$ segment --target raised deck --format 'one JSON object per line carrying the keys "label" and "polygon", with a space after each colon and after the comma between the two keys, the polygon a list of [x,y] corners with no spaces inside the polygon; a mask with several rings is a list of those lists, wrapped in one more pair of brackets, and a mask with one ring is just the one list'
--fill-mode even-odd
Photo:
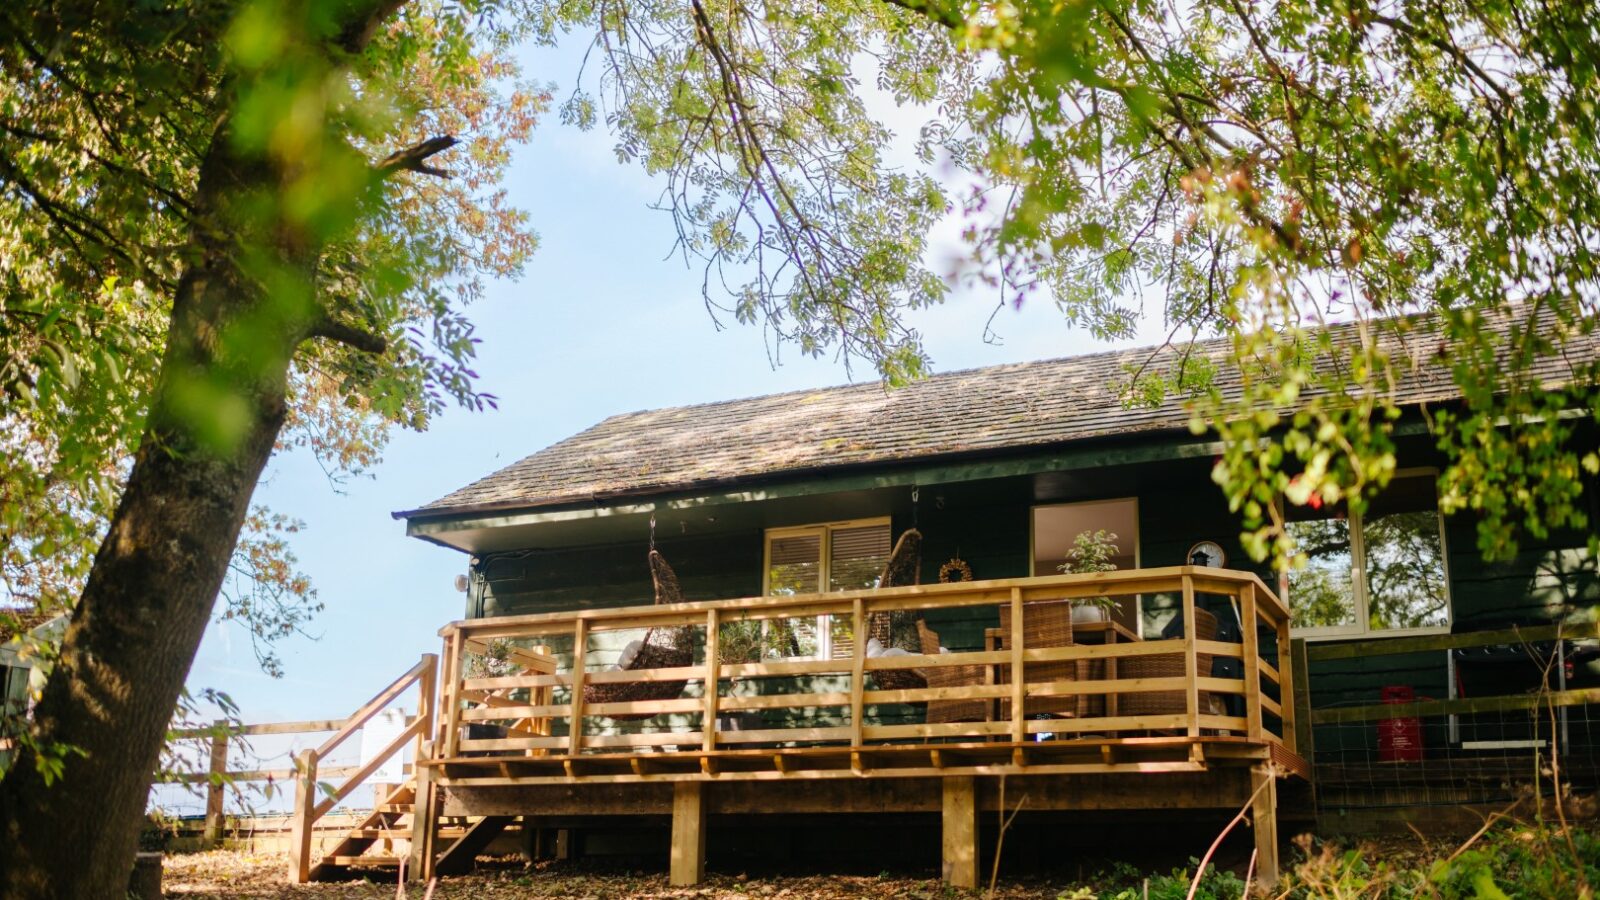
{"label": "raised deck", "polygon": [[[1289,611],[1255,575],[1226,569],[1171,568],[607,609],[462,621],[445,627],[440,715],[418,777],[418,822],[445,814],[531,822],[575,816],[672,816],[672,881],[692,884],[702,877],[707,815],[934,811],[942,815],[946,881],[969,888],[977,883],[976,814],[996,805],[1000,777],[1026,779],[1030,809],[1253,810],[1260,877],[1275,882],[1277,781],[1308,776],[1294,745],[1294,676],[1287,652]],[[1035,635],[1028,619],[1058,602],[1104,597],[1123,599],[1166,593],[1177,598],[1185,622],[1196,623],[1197,599],[1244,624],[1240,644],[1203,639],[1190,627],[1179,638],[1151,640],[1101,627],[1098,643]],[[983,650],[867,657],[865,639],[872,615],[893,611],[1000,618],[1004,606],[1009,630],[992,629]],[[707,651],[730,623],[814,621],[843,635],[849,652],[830,659],[727,660]],[[693,629],[693,665],[627,671],[610,665],[623,643],[651,629]],[[680,684],[668,699],[585,701],[585,685]],[[884,673],[916,671],[928,687],[884,686]],[[416,855],[426,877],[438,861],[426,832]],[[1216,677],[1211,670],[1213,659],[1238,659],[1239,677]],[[964,721],[942,721],[958,703]],[[485,658],[498,660],[499,671],[481,672]],[[1051,719],[1029,711],[1048,705]]]}

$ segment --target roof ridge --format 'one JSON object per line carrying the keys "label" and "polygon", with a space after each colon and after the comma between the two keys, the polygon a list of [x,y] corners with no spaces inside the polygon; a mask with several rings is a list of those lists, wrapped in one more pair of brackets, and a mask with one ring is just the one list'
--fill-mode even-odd
{"label": "roof ridge", "polygon": [[[1076,363],[1149,351],[1153,353],[1183,345],[1187,342],[1169,340],[1159,343],[1146,343],[1130,347],[1105,349],[1086,353],[975,366],[934,373],[898,388],[887,387],[882,380],[854,382],[799,388],[725,399],[657,407],[648,407],[610,415],[595,424],[591,429],[614,419],[623,419],[645,414],[682,410],[700,410],[796,396],[802,396],[828,392],[854,390],[880,386],[886,393],[959,377],[1008,369],[1032,368],[1051,364]],[[1196,345],[1220,344],[1226,338],[1212,337],[1193,340]],[[559,443],[580,435],[572,435]]]}

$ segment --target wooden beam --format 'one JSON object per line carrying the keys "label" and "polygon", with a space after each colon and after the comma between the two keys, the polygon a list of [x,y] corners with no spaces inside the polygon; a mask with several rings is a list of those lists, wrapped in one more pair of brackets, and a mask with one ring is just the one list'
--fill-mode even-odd
{"label": "wooden beam", "polygon": [[962,890],[975,890],[978,885],[978,831],[976,778],[969,776],[942,778],[942,855],[941,878],[950,887]]}
{"label": "wooden beam", "polygon": [[1184,692],[1188,735],[1192,738],[1199,737],[1199,710],[1197,639],[1197,626],[1194,583],[1192,579],[1186,576],[1182,580],[1182,602],[1181,613],[1184,624],[1184,654],[1185,676],[1188,682]]}
{"label": "wooden beam", "polygon": [[[437,825],[439,807],[433,781],[435,774],[433,766],[418,765],[415,772],[412,824],[411,852],[408,870],[413,880],[424,884],[435,876]],[[420,759],[427,759],[431,754],[433,743],[429,740],[423,742]]]}
{"label": "wooden beam", "polygon": [[224,823],[225,776],[227,772],[229,739],[225,720],[218,720],[213,726],[207,782],[207,797],[203,843],[209,849],[219,845],[222,838]]}
{"label": "wooden beam", "polygon": [[1333,643],[1319,643],[1307,649],[1310,661],[1327,661],[1362,658],[1368,656],[1429,652],[1472,647],[1565,639],[1585,639],[1600,636],[1600,622],[1521,627],[1493,630]]}
{"label": "wooden beam", "polygon": [[[1291,702],[1286,710],[1293,726],[1293,736],[1291,748],[1297,755],[1309,762],[1314,762],[1314,739],[1312,727],[1309,684],[1308,650],[1306,638],[1295,638],[1290,641],[1288,655],[1284,657],[1288,696]],[[1285,730],[1289,731],[1290,723],[1285,722]]]}
{"label": "wooden beam", "polygon": [[861,747],[864,739],[864,707],[866,660],[866,623],[863,598],[857,597],[852,602],[852,651],[850,693],[850,709],[851,747]]}
{"label": "wooden beam", "polygon": [[1246,729],[1247,737],[1254,742],[1262,739],[1262,721],[1260,660],[1258,626],[1259,622],[1254,585],[1247,584],[1240,589],[1239,600],[1241,606],[1244,692],[1247,725]]}
{"label": "wooden beam", "polygon": [[583,744],[584,720],[584,695],[585,669],[588,639],[588,620],[581,618],[576,621],[573,632],[573,646],[572,679],[569,722],[569,754],[576,756],[581,752]]}
{"label": "wooden beam", "polygon": [[1019,744],[1026,739],[1025,704],[1025,671],[1023,662],[1024,640],[1022,590],[1014,587],[1011,592],[1010,605],[1011,633],[1005,638],[1009,642],[1011,683],[1011,739]]}
{"label": "wooden beam", "polygon": [[705,834],[707,822],[704,785],[699,782],[676,782],[674,786],[673,795],[669,881],[672,886],[691,886],[700,883],[704,876]]}
{"label": "wooden beam", "polygon": [[720,674],[719,639],[719,611],[713,608],[706,614],[706,661],[704,677],[702,748],[707,753],[713,752],[716,748]]}
{"label": "wooden beam", "polygon": [[1373,704],[1351,707],[1315,709],[1310,716],[1312,724],[1344,724],[1402,718],[1517,711],[1596,704],[1600,702],[1600,687],[1551,692],[1464,698],[1389,704]]}
{"label": "wooden beam", "polygon": [[313,829],[316,800],[316,780],[317,754],[315,749],[307,749],[299,756],[299,774],[296,784],[296,797],[289,852],[288,877],[291,883],[305,884],[310,880]]}
{"label": "wooden beam", "polygon": [[1252,808],[1252,822],[1254,833],[1257,862],[1257,889],[1264,895],[1275,895],[1279,881],[1278,841],[1276,809],[1276,776],[1269,765],[1263,764],[1251,768]]}

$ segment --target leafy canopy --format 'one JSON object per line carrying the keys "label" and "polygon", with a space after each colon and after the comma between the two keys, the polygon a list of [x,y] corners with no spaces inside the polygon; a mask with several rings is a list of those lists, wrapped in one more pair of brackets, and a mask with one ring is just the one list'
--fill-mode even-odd
{"label": "leafy canopy", "polygon": [[[966,214],[970,278],[996,286],[1009,302],[1053,301],[1069,321],[1106,340],[1130,337],[1141,315],[1161,315],[1173,336],[1123,384],[1129,404],[1191,401],[1197,430],[1215,428],[1229,446],[1214,475],[1246,522],[1251,553],[1287,564],[1295,553],[1275,500],[1343,502],[1358,511],[1394,474],[1399,385],[1437,376],[1444,385],[1423,415],[1446,462],[1439,481],[1445,509],[1476,512],[1481,550],[1492,557],[1514,553],[1522,536],[1587,525],[1583,487],[1600,462],[1583,444],[1596,412],[1594,335],[1600,220],[1600,157],[1596,145],[1600,28],[1584,4],[1390,0],[1202,0],[1180,5],[1146,0],[891,0],[580,2],[549,0],[531,6],[547,34],[576,31],[593,40],[589,64],[601,68],[560,106],[568,121],[604,122],[618,135],[618,154],[666,177],[664,196],[685,255],[704,263],[708,303],[727,304],[743,320],[761,319],[804,352],[868,358],[892,383],[922,373],[927,362],[907,314],[942,298],[944,287],[923,262],[928,229],[954,204]],[[872,88],[928,113],[918,137],[920,169],[893,168],[887,129],[866,98]],[[950,165],[977,185],[953,198],[931,174]],[[1194,339],[1224,336],[1224,350],[1206,353]]]}
{"label": "leafy canopy", "polygon": [[[421,428],[450,401],[477,408],[494,401],[472,385],[475,339],[464,312],[491,277],[515,276],[534,247],[534,234],[498,185],[515,144],[526,139],[547,101],[545,89],[523,80],[513,57],[521,27],[489,6],[420,0],[401,6],[359,54],[332,62],[315,48],[341,5],[293,0],[100,5],[65,1],[0,8],[0,607],[64,611],[78,596],[145,429],[181,278],[214,243],[236,241],[245,271],[284,307],[310,297],[327,315],[321,330],[340,340],[303,342],[292,361],[289,418],[278,445],[310,450],[337,484],[373,465],[392,426]],[[271,641],[296,632],[321,605],[296,567],[286,539],[300,524],[281,513],[259,507],[251,512],[224,589],[223,617],[245,622],[265,668],[278,672]],[[196,201],[202,162],[219,139],[295,175],[271,196],[230,197],[229,222],[206,220]],[[194,373],[173,401],[220,448],[236,439],[246,414],[219,373]],[[231,226],[246,221],[287,223],[323,246],[312,271],[290,271]],[[436,159],[454,173],[449,181],[386,168],[376,161],[429,135],[454,135],[464,146]],[[257,364],[273,311],[217,339],[239,345],[235,357]]]}

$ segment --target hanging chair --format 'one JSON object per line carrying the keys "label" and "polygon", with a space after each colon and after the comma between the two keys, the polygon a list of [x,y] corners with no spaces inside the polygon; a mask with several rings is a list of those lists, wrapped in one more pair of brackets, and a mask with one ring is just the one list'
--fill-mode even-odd
{"label": "hanging chair", "polygon": [[[687,667],[694,664],[693,629],[689,626],[649,628],[640,640],[629,645],[631,654],[625,650],[616,669],[631,671],[651,669]],[[593,704],[677,699],[687,685],[687,680],[584,684],[584,704]],[[654,584],[656,605],[684,602],[675,573],[659,553],[651,548],[648,558]],[[651,718],[655,713],[608,713],[609,718],[620,721],[631,721]]]}
{"label": "hanging chair", "polygon": [[[919,613],[913,610],[873,612],[868,617],[868,638],[876,640],[883,649],[899,648],[918,655],[922,650],[917,625]],[[878,587],[896,587],[916,585],[920,582],[920,553],[922,534],[913,527],[900,536],[879,579]],[[877,669],[871,674],[877,688],[887,690],[905,690],[926,688],[927,680],[917,669]]]}

